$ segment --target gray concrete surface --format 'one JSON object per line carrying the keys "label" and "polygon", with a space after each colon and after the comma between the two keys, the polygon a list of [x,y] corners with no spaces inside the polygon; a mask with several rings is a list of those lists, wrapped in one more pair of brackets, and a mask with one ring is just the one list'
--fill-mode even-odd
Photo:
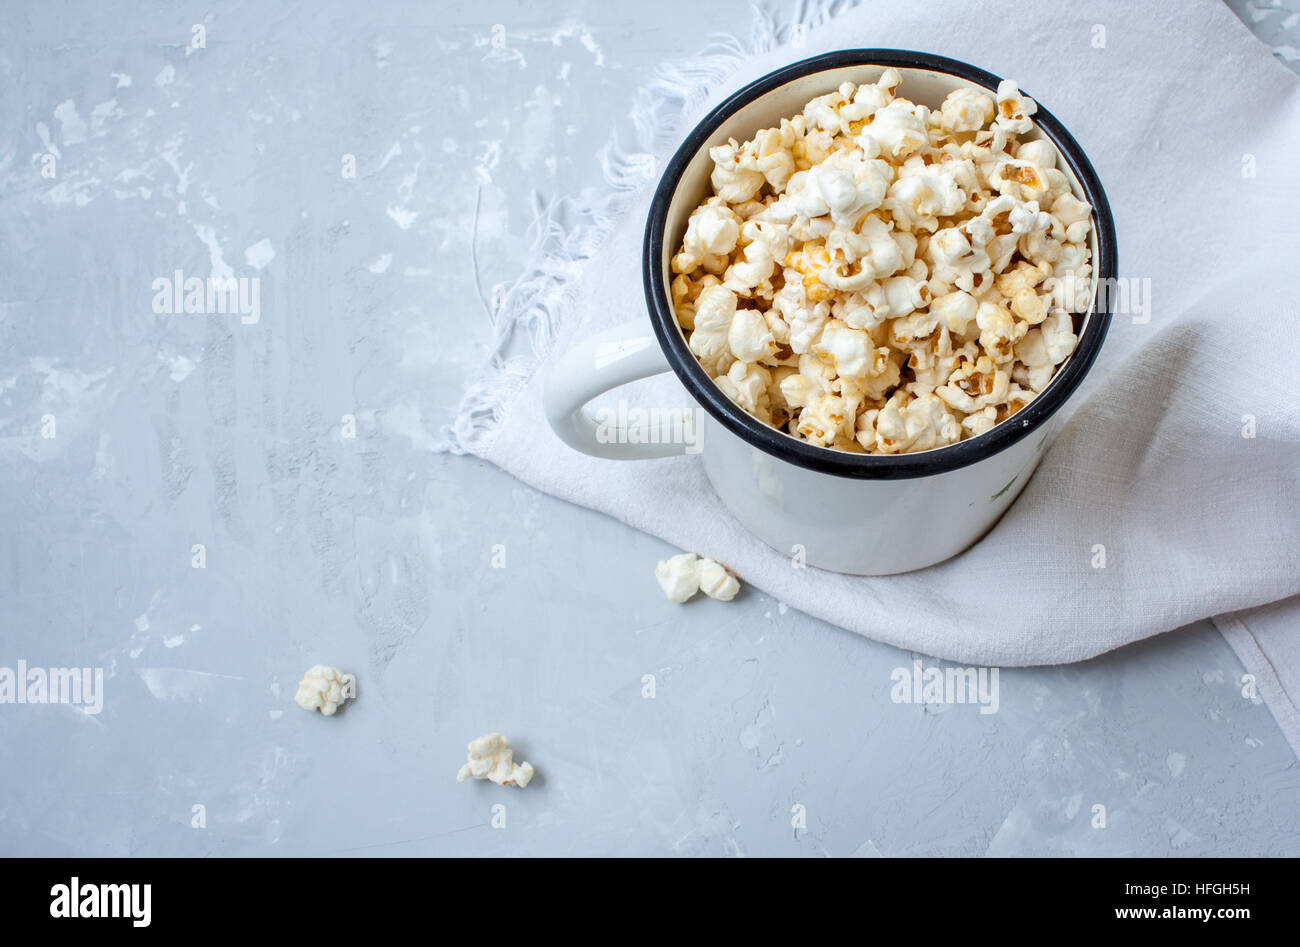
{"label": "gray concrete surface", "polygon": [[[1240,664],[1207,622],[1078,666],[1001,672],[999,710],[891,702],[891,673],[915,657],[815,621],[752,589],[734,603],[667,604],[649,574],[665,544],[527,489],[484,463],[429,452],[489,336],[483,300],[521,266],[535,190],[546,199],[597,183],[600,150],[654,63],[695,52],[711,30],[636,4],[482,2],[469,6],[244,2],[163,10],[122,3],[6,4],[0,12],[0,273],[0,667],[102,667],[104,707],[0,704],[0,854],[192,855],[288,854],[1113,855],[1300,854],[1300,769],[1264,705],[1239,694]],[[260,279],[261,318],[153,312],[154,279],[224,272]],[[453,781],[468,739],[492,729],[507,733],[540,774],[525,792]],[[357,673],[360,698],[333,720],[301,712],[290,700],[299,675],[317,661]],[[1295,14],[1237,3],[1238,13],[1293,61]],[[749,23],[748,3],[725,0],[714,22]],[[507,49],[492,47],[493,25],[506,28]]]}

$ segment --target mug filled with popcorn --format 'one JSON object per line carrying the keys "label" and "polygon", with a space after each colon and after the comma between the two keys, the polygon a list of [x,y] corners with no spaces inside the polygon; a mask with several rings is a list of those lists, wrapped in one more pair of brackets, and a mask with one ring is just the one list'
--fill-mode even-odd
{"label": "mug filled with popcorn", "polygon": [[[644,286],[649,315],[595,336],[563,355],[546,380],[545,409],[552,427],[566,443],[593,456],[632,460],[699,451],[704,469],[727,509],[767,544],[810,565],[855,574],[890,574],[932,565],[964,550],[988,531],[1022,491],[1055,433],[1054,415],[1076,391],[1097,356],[1112,315],[1098,286],[1115,279],[1115,230],[1106,197],[1090,163],[1068,130],[1014,83],[962,62],[908,50],[844,50],[796,63],[756,81],[725,101],[692,131],[666,168],[651,205],[644,246]],[[695,437],[667,437],[660,412],[627,412],[598,423],[587,404],[618,385],[671,370],[698,407],[681,427]]]}

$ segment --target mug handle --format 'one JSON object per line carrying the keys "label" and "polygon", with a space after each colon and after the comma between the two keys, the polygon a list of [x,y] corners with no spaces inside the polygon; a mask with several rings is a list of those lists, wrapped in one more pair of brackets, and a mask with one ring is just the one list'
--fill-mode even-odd
{"label": "mug handle", "polygon": [[543,406],[549,424],[562,441],[577,450],[595,457],[623,460],[650,459],[681,455],[686,452],[680,443],[651,443],[645,429],[637,436],[629,436],[636,429],[620,418],[616,423],[598,422],[585,407],[591,400],[618,386],[667,371],[671,368],[651,327],[644,318],[631,321],[602,332],[580,343],[558,360],[551,369],[544,383]]}

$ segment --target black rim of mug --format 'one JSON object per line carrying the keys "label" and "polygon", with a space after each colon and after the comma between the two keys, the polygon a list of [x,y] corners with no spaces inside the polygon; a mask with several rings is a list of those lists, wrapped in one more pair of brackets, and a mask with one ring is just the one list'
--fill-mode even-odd
{"label": "black rim of mug", "polygon": [[[1113,311],[1114,293],[1094,293],[1094,306],[1073,354],[1044,393],[1007,420],[980,435],[948,446],[911,454],[860,454],[812,445],[762,422],[734,404],[711,379],[689,349],[672,308],[661,265],[670,203],[685,169],[726,119],[758,98],[794,80],[820,72],[851,66],[895,66],[949,74],[995,91],[1000,77],[964,62],[917,51],[886,49],[854,49],[837,51],[800,61],[764,76],[730,96],[696,126],[670,160],[652,199],[644,240],[643,280],[646,302],[655,332],[672,368],[692,396],[725,428],[769,455],[810,470],[856,479],[901,479],[928,476],[967,466],[1008,448],[1042,425],[1071,397],[1093,365],[1108,330]],[[1073,172],[1092,208],[1098,248],[1094,276],[1100,286],[1110,286],[1116,277],[1117,259],[1114,221],[1101,183],[1078,142],[1040,102],[1034,120],[1039,129],[1053,144]]]}

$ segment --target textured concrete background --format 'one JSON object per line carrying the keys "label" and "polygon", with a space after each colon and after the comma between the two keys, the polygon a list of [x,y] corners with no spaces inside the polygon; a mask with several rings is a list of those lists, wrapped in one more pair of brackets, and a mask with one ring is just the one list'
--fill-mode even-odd
{"label": "textured concrete background", "polygon": [[[0,705],[0,854],[322,854],[1105,855],[1300,854],[1300,769],[1263,704],[1241,697],[1237,659],[1206,622],[1079,666],[1002,672],[999,711],[890,702],[891,672],[915,657],[812,620],[752,589],[734,603],[667,604],[649,573],[668,548],[615,522],[537,494],[479,461],[429,453],[488,337],[487,299],[521,267],[534,203],[594,184],[611,126],[629,136],[628,102],[657,62],[694,53],[718,27],[747,32],[751,11],[741,0],[710,4],[710,22],[643,4],[479,2],[471,7],[344,2],[143,8],[131,3],[6,4],[0,14],[0,580],[0,666],[94,666],[106,672],[103,713],[72,706]],[[262,320],[249,326],[230,315],[155,315],[151,283],[176,271],[260,278]],[[528,791],[453,782],[468,739],[494,729],[507,733],[540,773]],[[357,673],[361,698],[333,720],[303,713],[290,701],[298,676],[316,661]],[[1240,16],[1294,66],[1300,14],[1234,2]],[[191,567],[195,543],[206,547],[206,569]],[[493,805],[505,803],[505,828],[492,828]],[[342,176],[344,155],[356,156],[356,179]],[[1093,828],[1093,806],[1106,806],[1106,828]],[[506,29],[506,49],[491,45],[495,23]],[[505,569],[491,568],[495,545],[505,546]]]}

